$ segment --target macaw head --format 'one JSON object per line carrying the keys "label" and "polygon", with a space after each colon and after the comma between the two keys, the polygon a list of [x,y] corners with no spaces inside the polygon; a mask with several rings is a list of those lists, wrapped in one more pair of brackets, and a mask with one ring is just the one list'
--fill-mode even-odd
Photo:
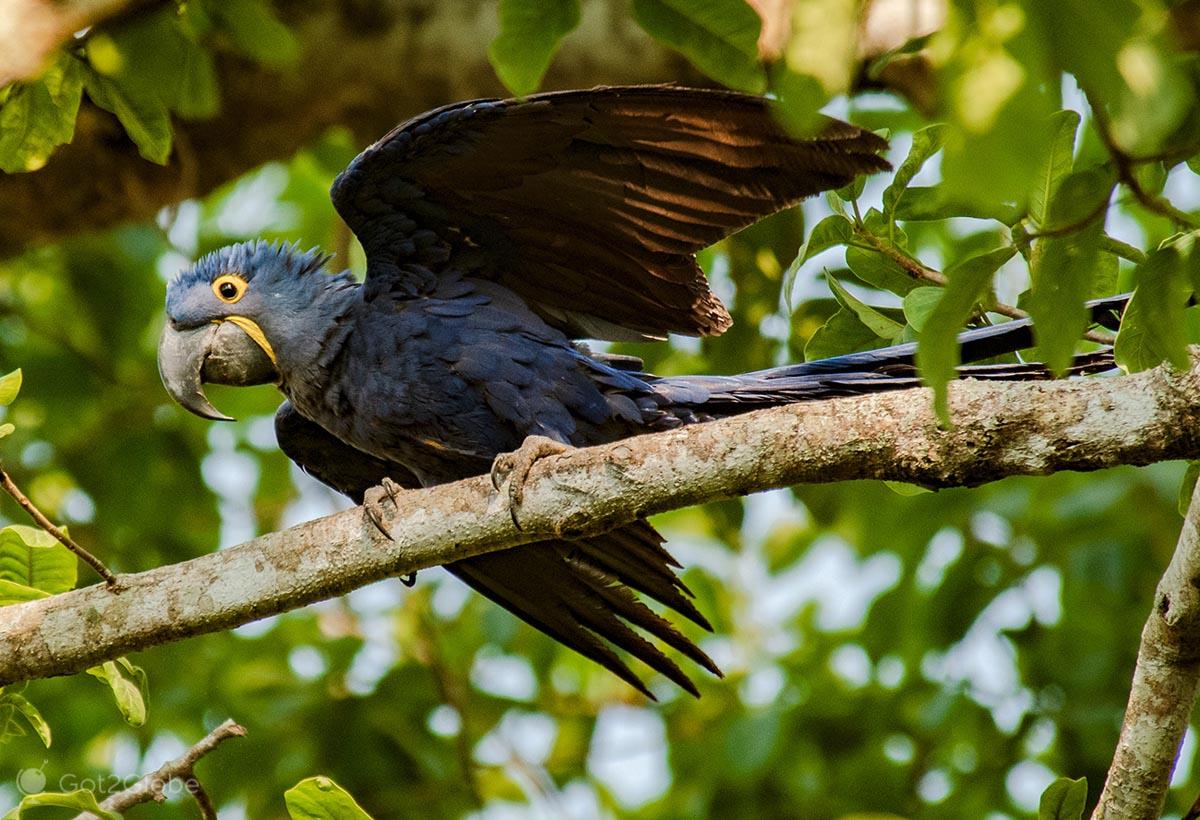
{"label": "macaw head", "polygon": [[323,337],[330,318],[325,295],[356,286],[348,274],[329,275],[324,269],[329,257],[315,250],[303,252],[296,246],[258,240],[229,246],[208,254],[176,277],[168,286],[166,302],[167,320],[158,350],[159,373],[169,394],[183,407],[200,416],[218,420],[231,420],[210,404],[201,387],[205,382],[242,386],[279,382],[286,367],[288,359]]}

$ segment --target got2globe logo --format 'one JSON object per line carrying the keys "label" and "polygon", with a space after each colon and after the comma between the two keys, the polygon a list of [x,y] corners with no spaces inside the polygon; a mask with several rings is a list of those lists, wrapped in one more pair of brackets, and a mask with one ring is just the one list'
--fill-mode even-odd
{"label": "got2globe logo", "polygon": [[23,794],[35,794],[45,791],[47,779],[43,768],[48,761],[44,760],[39,767],[21,769],[16,775],[16,784],[19,791]]}

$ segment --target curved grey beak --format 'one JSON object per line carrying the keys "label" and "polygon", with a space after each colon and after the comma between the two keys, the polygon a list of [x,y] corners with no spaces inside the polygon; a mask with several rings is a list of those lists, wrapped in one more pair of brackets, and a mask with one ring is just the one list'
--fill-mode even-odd
{"label": "curved grey beak", "polygon": [[184,408],[206,419],[229,421],[233,419],[217,410],[208,400],[203,390],[203,383],[248,386],[278,381],[278,374],[271,360],[258,344],[240,328],[231,322],[212,323],[188,330],[178,330],[168,322],[161,337],[158,350],[158,363],[161,379],[169,395]]}

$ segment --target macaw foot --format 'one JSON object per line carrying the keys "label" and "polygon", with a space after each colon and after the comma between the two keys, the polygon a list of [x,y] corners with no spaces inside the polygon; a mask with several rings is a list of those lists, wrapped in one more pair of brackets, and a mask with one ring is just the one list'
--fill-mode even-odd
{"label": "macaw foot", "polygon": [[[390,478],[384,477],[380,485],[368,489],[364,495],[363,506],[364,514],[380,533],[389,540],[395,541],[385,523],[382,507],[385,501],[390,502],[395,507],[398,497],[405,490]],[[401,577],[401,582],[410,587],[415,584],[416,572]]]}
{"label": "macaw foot", "polygon": [[516,451],[500,454],[494,459],[490,474],[494,488],[499,491],[507,481],[510,517],[518,530],[523,529],[518,517],[518,511],[523,501],[525,485],[532,468],[537,461],[549,456],[562,454],[574,449],[570,446],[541,435],[533,435],[526,438]]}

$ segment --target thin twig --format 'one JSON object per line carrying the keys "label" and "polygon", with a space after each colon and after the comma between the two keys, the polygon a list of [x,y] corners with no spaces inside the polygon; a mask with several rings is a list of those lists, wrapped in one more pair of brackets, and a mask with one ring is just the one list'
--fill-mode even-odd
{"label": "thin twig", "polygon": [[119,579],[101,561],[72,539],[49,520],[16,485],[9,474],[0,465],[0,487],[12,497],[40,527],[61,543],[96,571],[110,588],[114,589],[119,586]]}
{"label": "thin twig", "polygon": [[1174,553],[1155,593],[1154,606],[1144,627],[1126,711],[1114,756],[1101,796],[1092,816],[1093,820],[1159,818],[1171,777],[1200,685],[1200,484],[1196,484]]}
{"label": "thin twig", "polygon": [[[945,274],[928,267],[883,240],[864,230],[859,235],[874,249],[896,262],[913,278],[944,287],[949,281]],[[1027,312],[1019,308],[997,301],[991,301],[985,306],[985,310],[1016,319],[1024,319],[1030,317]],[[1100,344],[1112,345],[1116,337],[1106,332],[1089,330],[1083,334],[1083,338]]]}
{"label": "thin twig", "polygon": [[1169,219],[1177,225],[1192,228],[1200,227],[1200,219],[1176,207],[1166,198],[1147,191],[1138,179],[1134,171],[1137,165],[1157,161],[1153,159],[1137,158],[1126,152],[1116,141],[1112,134],[1107,114],[1099,100],[1089,90],[1085,89],[1085,95],[1093,115],[1092,121],[1100,138],[1111,158],[1116,171],[1118,180],[1128,188],[1135,198],[1146,210]]}
{"label": "thin twig", "polygon": [[[156,770],[144,776],[131,787],[108,797],[99,805],[105,810],[121,813],[136,805],[152,801],[161,802],[166,799],[165,788],[171,781],[181,780],[196,800],[204,820],[216,820],[217,814],[212,802],[194,774],[194,768],[198,761],[228,738],[245,736],[247,730],[232,720],[226,720],[181,756],[166,763]],[[95,820],[95,814],[83,813],[75,819],[89,818]]]}

